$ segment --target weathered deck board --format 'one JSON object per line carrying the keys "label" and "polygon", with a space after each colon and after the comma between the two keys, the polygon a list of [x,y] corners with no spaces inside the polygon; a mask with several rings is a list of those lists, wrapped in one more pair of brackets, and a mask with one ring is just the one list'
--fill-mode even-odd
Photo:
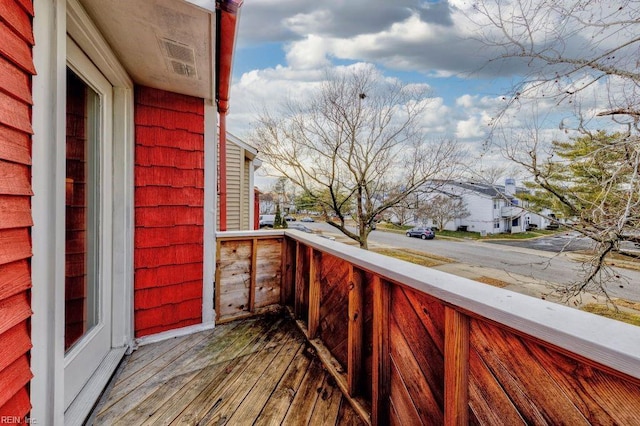
{"label": "weathered deck board", "polygon": [[123,367],[114,379],[114,385],[99,403],[94,425],[169,424],[286,424],[291,425],[304,424],[313,419],[322,419],[321,423],[311,424],[359,425],[363,423],[305,342],[305,338],[293,321],[280,314],[270,314],[253,319],[223,324],[212,331],[199,333],[170,343],[166,342],[144,346],[127,359]]}
{"label": "weathered deck board", "polygon": [[[216,415],[211,417],[216,422],[222,419],[227,419],[228,424],[252,424],[257,417],[268,400],[273,391],[275,386],[282,378],[287,368],[293,361],[295,357],[304,347],[302,340],[292,340],[282,347],[274,359],[265,369],[261,376],[256,378],[255,384],[246,385],[248,392],[238,407],[233,406],[228,408],[228,413],[221,412]],[[241,396],[237,391],[235,395],[238,400]]]}
{"label": "weathered deck board", "polygon": [[292,399],[291,404],[283,423],[292,425],[301,424],[308,424],[318,397],[317,390],[321,388],[324,378],[322,374],[322,365],[317,361],[312,362],[303,380],[299,390]]}
{"label": "weathered deck board", "polygon": [[[103,420],[107,423],[114,422],[122,416],[128,416],[133,409],[153,414],[157,408],[153,403],[145,400],[149,398],[163,402],[170,398],[177,385],[181,386],[195,376],[201,368],[227,360],[246,346],[247,342],[240,338],[255,325],[255,321],[248,321],[239,325],[231,324],[217,328],[218,332],[210,337],[216,336],[221,348],[225,347],[226,351],[218,350],[207,350],[210,344],[210,340],[200,340],[200,344],[185,351],[179,346],[167,353],[165,357],[155,360],[149,364],[148,368],[143,369],[140,376],[133,375],[124,381],[120,381],[119,376],[115,378],[115,383],[109,394],[109,398],[99,410],[104,413]],[[127,367],[119,375],[128,376]],[[169,381],[173,384],[168,390],[164,388]],[[202,332],[192,337],[197,338],[203,333],[206,337],[207,332]],[[153,349],[153,344],[139,350]],[[236,333],[230,334],[231,329]]]}
{"label": "weathered deck board", "polygon": [[[136,369],[134,374],[130,374],[128,368],[123,370],[116,380],[110,394],[110,400],[114,403],[124,399],[134,391],[140,396],[143,394],[144,389],[152,388],[158,383],[188,372],[197,370],[197,365],[192,367],[192,362],[203,362],[199,354],[207,347],[209,340],[205,338],[209,332],[204,332],[191,336],[190,343],[197,339],[197,345],[184,347],[179,345],[167,351],[159,357],[152,360],[148,358],[148,363],[141,367],[137,360],[132,363],[131,367]],[[220,327],[214,335],[229,347],[238,338],[234,335],[229,336],[227,332],[233,330],[233,326],[225,328]],[[236,332],[240,333],[250,327],[252,323],[248,322],[240,325],[242,329]],[[144,346],[140,350],[152,349],[154,345]],[[167,369],[167,365],[173,365],[172,369]]]}
{"label": "weathered deck board", "polygon": [[309,356],[302,354],[306,356],[296,356],[285,373],[285,374],[269,397],[267,403],[262,407],[262,411],[255,425],[260,426],[280,424],[286,415],[290,407],[291,401],[300,387],[303,378],[309,367],[311,360]]}

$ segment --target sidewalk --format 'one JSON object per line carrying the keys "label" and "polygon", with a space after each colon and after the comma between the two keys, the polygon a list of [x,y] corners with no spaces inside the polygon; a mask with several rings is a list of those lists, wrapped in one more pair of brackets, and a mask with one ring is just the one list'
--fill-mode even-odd
{"label": "sidewalk", "polygon": [[531,277],[507,272],[503,270],[459,263],[451,263],[433,267],[435,269],[483,283],[497,286],[512,291],[557,303],[567,304],[573,307],[579,308],[584,305],[593,303],[606,304],[606,297],[591,294],[583,294],[579,296],[568,298],[566,291],[562,291],[562,287],[556,284],[535,279]]}

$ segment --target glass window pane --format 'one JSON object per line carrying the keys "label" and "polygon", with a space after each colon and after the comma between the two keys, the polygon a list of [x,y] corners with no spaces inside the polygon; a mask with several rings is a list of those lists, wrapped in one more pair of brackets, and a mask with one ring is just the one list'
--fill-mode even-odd
{"label": "glass window pane", "polygon": [[98,153],[99,95],[71,70],[67,70],[66,159],[66,203],[65,286],[65,351],[70,348],[99,321],[98,298],[99,290],[97,254],[99,245],[98,230],[99,212],[98,205],[99,171],[97,153]]}

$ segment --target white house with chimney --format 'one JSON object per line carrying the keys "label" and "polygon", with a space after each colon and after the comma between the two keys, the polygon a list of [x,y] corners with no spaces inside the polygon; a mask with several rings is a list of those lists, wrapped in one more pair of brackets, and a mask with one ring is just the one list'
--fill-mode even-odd
{"label": "white house with chimney", "polygon": [[465,229],[471,232],[478,232],[482,234],[515,233],[524,232],[532,225],[540,229],[546,228],[550,222],[546,217],[524,210],[526,206],[522,200],[518,198],[518,194],[528,192],[525,188],[517,187],[515,179],[507,178],[504,185],[489,184],[485,183],[451,181],[438,183],[438,192],[448,195],[462,198],[469,213],[468,217],[454,219],[446,225],[445,229],[450,230]]}

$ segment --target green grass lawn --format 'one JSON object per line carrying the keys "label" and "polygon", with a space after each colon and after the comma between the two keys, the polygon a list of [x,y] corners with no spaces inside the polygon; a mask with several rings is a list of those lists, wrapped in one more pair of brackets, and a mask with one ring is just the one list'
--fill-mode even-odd
{"label": "green grass lawn", "polygon": [[602,304],[588,304],[590,305],[582,306],[581,310],[585,311],[619,321],[625,322],[636,326],[640,326],[640,314],[619,310],[614,309]]}
{"label": "green grass lawn", "polygon": [[454,260],[443,257],[429,254],[414,250],[404,249],[400,250],[389,248],[374,248],[372,251],[402,260],[417,264],[422,266],[431,267],[453,262]]}

